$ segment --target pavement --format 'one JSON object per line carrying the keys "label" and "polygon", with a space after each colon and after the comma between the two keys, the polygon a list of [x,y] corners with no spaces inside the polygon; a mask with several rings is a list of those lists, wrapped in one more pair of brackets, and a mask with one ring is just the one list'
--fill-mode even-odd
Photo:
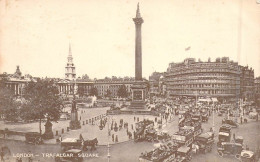
{"label": "pavement", "polygon": [[[109,149],[110,157],[110,161],[115,162],[132,162],[137,161],[141,153],[146,151],[148,152],[154,149],[154,143],[150,142],[140,142],[128,141],[123,143],[119,143],[115,145],[111,145]],[[35,155],[43,153],[54,153],[60,151],[60,145],[35,145],[27,144],[21,141],[5,140],[0,139],[0,146],[4,145],[8,146],[13,154],[20,153],[26,153],[30,151]],[[254,150],[257,146],[260,141],[260,121],[256,122],[255,120],[252,120],[247,123],[244,123],[239,126],[239,128],[233,128],[232,132],[236,133],[236,135],[242,135],[244,138],[244,144],[248,145],[250,150]],[[215,141],[212,152],[204,154],[197,154],[193,156],[191,161],[194,162],[237,162],[238,160],[232,156],[221,157],[217,154],[216,139]],[[94,162],[98,161],[100,162],[104,162],[108,161],[107,154],[108,154],[108,150],[107,146],[98,146],[96,150],[92,152],[88,151],[84,151],[84,153],[89,154],[98,154],[98,157],[85,157],[83,161]],[[176,128],[175,124],[177,124],[178,118],[173,118],[172,122],[165,124],[164,128],[168,129],[169,132],[176,132],[176,130],[170,130]],[[42,162],[54,162],[54,158],[44,158],[41,156],[33,158],[33,162],[39,161]],[[211,127],[212,127],[213,119],[211,115],[208,122],[203,123],[204,132]],[[219,117],[215,116],[215,123],[216,131],[217,133],[220,125],[223,117]],[[131,116],[129,120],[133,120],[133,116]],[[23,161],[26,161],[27,159],[23,157]]]}
{"label": "pavement", "polygon": [[[82,108],[78,110],[78,117],[81,124],[81,129],[67,131],[67,127],[69,127],[70,120],[64,120],[56,122],[52,122],[53,125],[52,128],[54,135],[54,139],[44,140],[44,144],[57,144],[56,140],[61,135],[62,139],[69,138],[79,138],[80,133],[85,140],[90,140],[96,138],[98,139],[98,145],[107,145],[108,143],[113,144],[118,143],[125,142],[130,140],[127,134],[127,129],[123,128],[117,131],[111,130],[111,136],[108,136],[108,122],[111,128],[111,122],[115,123],[116,122],[119,127],[120,120],[123,119],[123,121],[128,123],[128,131],[132,133],[132,136],[135,129],[135,123],[144,119],[147,119],[155,121],[155,116],[149,115],[109,115],[108,119],[109,119],[105,127],[101,131],[99,127],[100,121],[97,117],[106,117],[106,111],[110,108],[108,107],[105,108]],[[11,131],[24,132],[39,132],[39,122],[25,123],[5,123],[4,121],[0,121],[0,127],[3,129],[7,128]],[[25,137],[20,135],[10,135],[5,137],[6,138],[7,139],[14,140],[25,141]],[[167,125],[165,120],[163,120],[163,128],[160,130],[167,130],[166,124]],[[114,133],[114,137],[118,136],[118,142],[113,141],[112,136]],[[96,116],[95,124],[89,123],[89,118],[90,119],[95,119]],[[44,122],[42,122],[42,131],[44,134]],[[159,128],[156,122],[155,124],[155,128]],[[4,137],[3,135],[0,135],[0,138],[4,138]],[[62,128],[65,131],[62,134]],[[88,122],[86,125],[86,119]],[[132,128],[131,124],[133,126],[133,130]],[[58,135],[55,134],[58,133]]]}

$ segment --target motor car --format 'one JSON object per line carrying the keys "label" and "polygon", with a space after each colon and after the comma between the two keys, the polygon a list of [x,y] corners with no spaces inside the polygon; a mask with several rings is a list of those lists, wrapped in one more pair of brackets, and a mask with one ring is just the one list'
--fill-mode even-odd
{"label": "motor car", "polygon": [[207,122],[209,117],[207,113],[203,113],[202,116],[202,120],[203,122]]}
{"label": "motor car", "polygon": [[239,144],[243,145],[243,141],[244,141],[242,136],[236,136],[235,138],[235,142],[237,143],[241,143]]}
{"label": "motor car", "polygon": [[240,156],[240,161],[243,162],[256,162],[257,161],[256,158],[256,154],[252,151],[246,150],[242,150]]}
{"label": "motor car", "polygon": [[190,161],[192,158],[192,153],[191,155],[192,150],[191,147],[184,146],[180,146],[182,147],[178,148],[176,155],[175,160],[179,162]]}
{"label": "motor car", "polygon": [[63,153],[62,154],[63,157],[57,157],[55,158],[55,162],[82,162],[83,160],[82,154],[82,150],[78,149],[71,149],[69,150],[68,150]]}
{"label": "motor car", "polygon": [[252,119],[256,119],[258,115],[258,113],[256,112],[250,112],[249,114],[249,118]]}
{"label": "motor car", "polygon": [[222,122],[222,124],[227,124],[231,126],[232,127],[238,128],[237,127],[239,126],[238,123],[231,119],[223,119]]}
{"label": "motor car", "polygon": [[43,139],[41,134],[37,132],[27,132],[25,135],[25,141],[26,143],[35,144],[43,144]]}
{"label": "motor car", "polygon": [[209,152],[212,150],[212,146],[214,142],[214,133],[212,132],[205,132],[207,133],[203,133],[199,135],[195,138],[195,142],[199,147],[199,151],[204,153]]}
{"label": "motor car", "polygon": [[221,142],[221,147],[218,147],[217,151],[218,151],[219,156],[223,157],[225,155],[233,155],[237,158],[241,157],[240,156],[241,152],[243,149],[242,145],[238,143],[224,142],[222,144]]}

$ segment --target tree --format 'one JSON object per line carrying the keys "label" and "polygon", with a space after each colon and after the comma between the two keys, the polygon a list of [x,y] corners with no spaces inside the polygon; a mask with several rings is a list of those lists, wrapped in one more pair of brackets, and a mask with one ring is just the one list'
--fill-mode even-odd
{"label": "tree", "polygon": [[84,87],[82,86],[78,86],[78,92],[77,92],[79,96],[79,97],[83,97],[85,95],[84,91]]}
{"label": "tree", "polygon": [[60,117],[60,115],[62,111],[62,105],[63,107],[62,101],[59,95],[58,86],[54,85],[53,81],[48,80],[44,80],[38,79],[38,81],[36,82],[31,82],[26,85],[24,89],[25,94],[24,97],[26,101],[26,103],[22,105],[21,118],[22,118],[26,120],[39,120],[39,126],[40,134],[42,133],[41,126],[42,119],[48,118],[51,121],[57,121]]}
{"label": "tree", "polygon": [[119,89],[118,88],[118,93],[117,93],[119,97],[124,98],[126,98],[128,95],[127,90],[125,85],[121,85]]}
{"label": "tree", "polygon": [[105,96],[107,97],[111,97],[111,93],[112,94],[110,90],[108,89]]}
{"label": "tree", "polygon": [[90,79],[88,75],[87,74],[83,74],[85,75],[82,75],[82,79],[85,80],[89,80]]}
{"label": "tree", "polygon": [[96,87],[92,87],[90,90],[90,95],[93,96],[98,96],[98,91]]}

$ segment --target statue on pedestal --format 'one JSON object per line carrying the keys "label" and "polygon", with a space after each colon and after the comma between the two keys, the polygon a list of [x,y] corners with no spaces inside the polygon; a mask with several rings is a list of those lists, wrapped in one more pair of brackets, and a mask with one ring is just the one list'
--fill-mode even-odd
{"label": "statue on pedestal", "polygon": [[78,120],[78,114],[76,106],[75,94],[73,97],[72,105],[71,114],[70,129],[74,130],[76,129],[80,129],[81,127],[80,122]]}
{"label": "statue on pedestal", "polygon": [[45,126],[45,133],[43,135],[44,139],[53,139],[54,137],[52,129],[52,125],[54,125],[50,122],[50,118],[48,117],[46,122],[44,126]]}

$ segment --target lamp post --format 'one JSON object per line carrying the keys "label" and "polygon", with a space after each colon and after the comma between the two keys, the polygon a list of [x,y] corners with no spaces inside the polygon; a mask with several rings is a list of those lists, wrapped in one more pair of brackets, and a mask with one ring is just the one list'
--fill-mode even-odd
{"label": "lamp post", "polygon": [[110,138],[109,139],[110,135],[110,131],[109,126],[110,120],[110,116],[107,115],[107,119],[109,119],[107,121],[108,125],[107,123],[108,129],[108,142],[107,147],[108,151],[107,149],[107,154],[108,162],[110,162],[110,156],[111,158],[110,151],[110,146],[109,142]]}

